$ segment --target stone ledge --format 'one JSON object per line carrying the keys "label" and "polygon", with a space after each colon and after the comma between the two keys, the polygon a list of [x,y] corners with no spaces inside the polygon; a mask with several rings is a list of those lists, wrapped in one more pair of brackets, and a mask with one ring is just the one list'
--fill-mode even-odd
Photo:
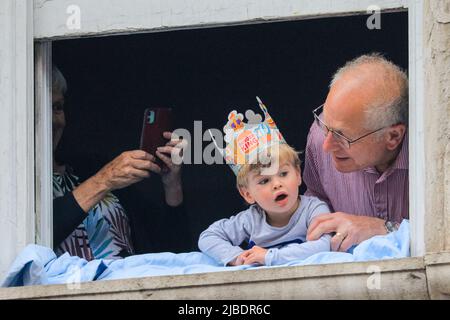
{"label": "stone ledge", "polygon": [[426,268],[426,272],[429,295],[431,299],[450,299],[450,252],[441,252],[428,254],[424,257]]}
{"label": "stone ledge", "polygon": [[[364,262],[306,266],[283,267],[266,269],[168,276],[162,276],[81,283],[79,289],[70,289],[65,285],[35,286],[0,289],[0,299],[403,299],[428,299],[424,257]],[[369,278],[374,276],[372,272],[373,265],[377,267],[380,272],[379,288],[369,289],[368,284]]]}

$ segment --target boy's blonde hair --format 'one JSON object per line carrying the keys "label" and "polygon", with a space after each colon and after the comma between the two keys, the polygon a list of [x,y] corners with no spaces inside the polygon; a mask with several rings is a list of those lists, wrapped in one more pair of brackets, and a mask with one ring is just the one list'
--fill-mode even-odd
{"label": "boy's blonde hair", "polygon": [[[238,173],[237,178],[237,188],[239,189],[244,187],[245,189],[248,185],[248,178],[250,173],[257,171],[259,174],[263,168],[268,168],[272,163],[264,164],[259,161],[254,164],[246,164],[242,165]],[[278,153],[278,160],[280,164],[285,162],[289,163],[297,169],[300,170],[300,163],[299,153],[293,148],[287,144],[283,143],[284,144],[277,145]]]}

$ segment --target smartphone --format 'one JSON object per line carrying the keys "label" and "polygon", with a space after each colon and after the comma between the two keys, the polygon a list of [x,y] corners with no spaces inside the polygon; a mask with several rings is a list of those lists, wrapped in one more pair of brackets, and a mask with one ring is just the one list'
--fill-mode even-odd
{"label": "smartphone", "polygon": [[145,151],[156,157],[156,162],[162,169],[163,163],[157,156],[156,153],[156,149],[161,146],[164,146],[169,140],[163,137],[163,132],[173,130],[172,108],[146,108],[144,114],[142,132],[141,134],[140,149]]}

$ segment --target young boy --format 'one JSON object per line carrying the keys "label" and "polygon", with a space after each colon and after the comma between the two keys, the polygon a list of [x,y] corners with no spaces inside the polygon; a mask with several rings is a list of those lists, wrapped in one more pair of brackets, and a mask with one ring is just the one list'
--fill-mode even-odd
{"label": "young boy", "polygon": [[[301,183],[300,162],[297,152],[285,142],[262,102],[258,99],[261,108],[265,114],[265,121],[258,125],[251,125],[242,123],[242,116],[234,111],[229,115],[229,121],[223,130],[228,133],[224,140],[228,142],[225,159],[237,175],[237,186],[241,196],[252,206],[230,218],[217,221],[201,233],[198,244],[200,250],[221,263],[232,266],[247,264],[276,265],[283,264],[293,260],[304,259],[316,253],[330,250],[330,235],[325,235],[315,241],[306,242],[307,229],[313,219],[320,214],[330,212],[327,204],[314,197],[299,195],[299,187]],[[252,142],[259,147],[253,149],[257,160],[253,160],[250,151]],[[271,161],[261,161],[265,158],[259,157],[263,150]],[[240,246],[245,241],[249,243],[249,250],[243,250]]]}

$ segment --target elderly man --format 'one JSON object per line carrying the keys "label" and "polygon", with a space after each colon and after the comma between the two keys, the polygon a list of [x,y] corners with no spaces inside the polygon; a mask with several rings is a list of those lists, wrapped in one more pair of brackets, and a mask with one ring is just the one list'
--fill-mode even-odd
{"label": "elderly man", "polygon": [[406,75],[399,67],[377,54],[372,54],[359,57],[338,70],[332,79],[325,103],[314,111],[315,121],[310,130],[307,143],[304,179],[307,189],[306,194],[316,196],[328,203],[334,213],[321,215],[309,226],[307,240],[317,240],[323,233],[334,233],[331,244],[333,251],[347,251],[350,247],[376,235],[382,235],[395,230],[403,218],[408,218],[408,143],[407,134],[408,112],[408,80]]}

